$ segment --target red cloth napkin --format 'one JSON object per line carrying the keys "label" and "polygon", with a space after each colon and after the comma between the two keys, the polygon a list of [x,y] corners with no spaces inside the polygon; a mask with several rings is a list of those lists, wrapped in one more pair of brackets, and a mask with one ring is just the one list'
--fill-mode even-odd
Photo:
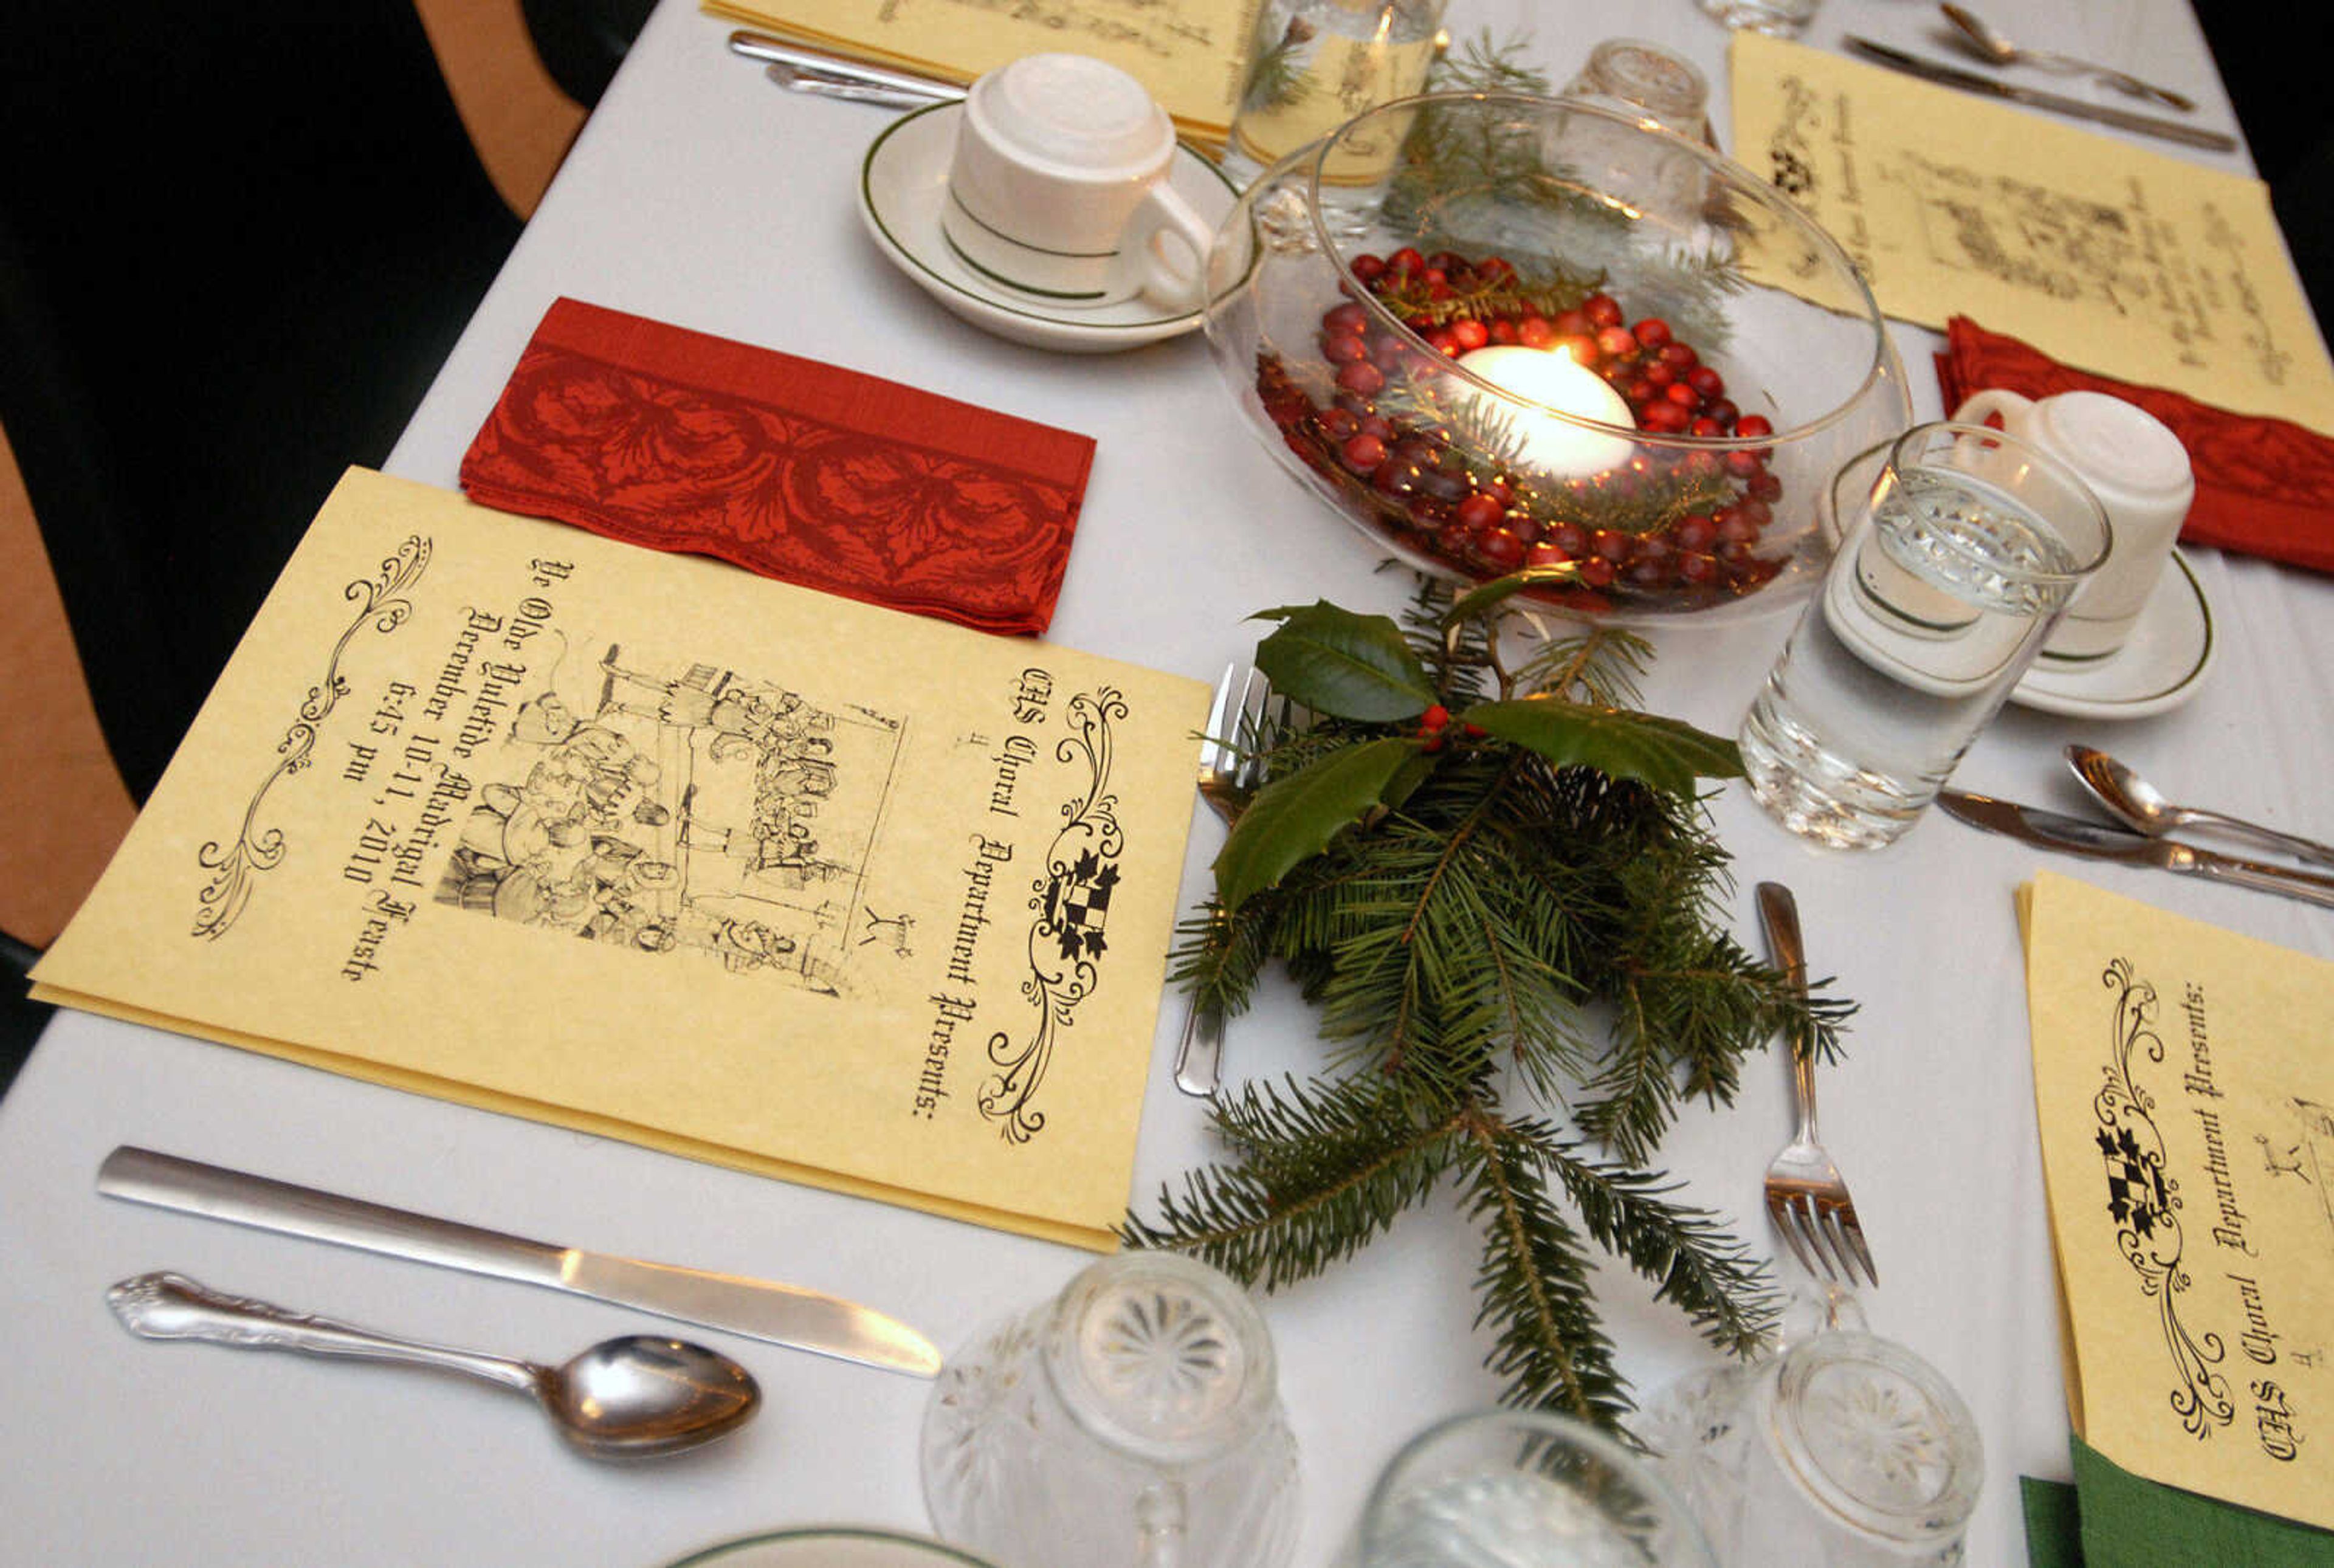
{"label": "red cloth napkin", "polygon": [[548,311],[460,467],[462,488],[482,505],[568,522],[609,537],[662,550],[707,553],[769,577],[992,631],[1037,634],[1051,620],[1095,448],[1093,439],[833,366],[561,298]]}
{"label": "red cloth napkin", "polygon": [[1988,331],[1958,315],[1947,322],[1947,351],[1935,358],[1945,408],[1949,413],[1977,390],[1995,387],[2037,399],[2068,390],[2091,390],[2119,397],[2147,410],[2178,436],[2189,452],[2196,494],[2180,538],[2186,543],[2251,553],[2334,573],[2334,441],[2291,421],[2233,413],[2167,390],[2114,380],[2067,367],[2018,339]]}

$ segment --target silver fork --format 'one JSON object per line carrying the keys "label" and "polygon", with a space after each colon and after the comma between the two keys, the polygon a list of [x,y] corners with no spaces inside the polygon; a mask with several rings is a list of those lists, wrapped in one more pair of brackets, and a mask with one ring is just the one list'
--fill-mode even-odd
{"label": "silver fork", "polygon": [[[1844,1178],[1818,1137],[1813,1053],[1808,1041],[1789,1041],[1799,1121],[1793,1138],[1771,1163],[1765,1177],[1765,1198],[1770,1222],[1808,1274],[1853,1284],[1859,1268],[1866,1281],[1877,1286],[1876,1270]],[[1804,998],[1806,992],[1806,958],[1795,900],[1787,886],[1764,881],[1756,888],[1761,922],[1774,960]]]}
{"label": "silver fork", "polygon": [[[1243,678],[1237,664],[1229,665],[1214,693],[1198,766],[1197,787],[1202,798],[1229,826],[1261,781],[1262,761],[1257,746],[1270,688],[1259,671],[1249,669]],[[1220,1011],[1204,1005],[1196,990],[1188,1000],[1184,1026],[1173,1068],[1174,1082],[1181,1092],[1199,1097],[1212,1097],[1219,1090],[1225,1022]]]}

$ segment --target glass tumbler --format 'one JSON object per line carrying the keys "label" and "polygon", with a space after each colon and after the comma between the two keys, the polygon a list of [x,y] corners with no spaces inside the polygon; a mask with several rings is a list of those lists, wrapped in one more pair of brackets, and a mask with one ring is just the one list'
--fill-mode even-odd
{"label": "glass tumbler", "polygon": [[2101,505],[2071,466],[2037,447],[1981,426],[1940,422],[1916,427],[1895,441],[1867,496],[1844,509],[1838,552],[1744,720],[1740,739],[1746,774],[1759,803],[1790,831],[1831,847],[1866,849],[1892,843],[1933,802],[1960,758],[2014,689],[2082,582],[2107,558],[2112,532]]}
{"label": "glass tumbler", "polygon": [[1701,71],[1687,59],[1658,44],[1633,38],[1613,38],[1597,43],[1561,96],[1588,101],[1647,119],[1676,133],[1713,146],[1707,113],[1708,88]]}
{"label": "glass tumbler", "polygon": [[1981,1442],[1965,1403],[1935,1369],[1897,1343],[1870,1334],[1854,1304],[1835,1300],[1836,1325],[1803,1338],[1762,1362],[1727,1365],[1691,1375],[1651,1398],[1637,1428],[1728,1567],[1789,1563],[1797,1568],[1951,1568],[1964,1562],[1963,1535],[1982,1481]]}
{"label": "glass tumbler", "polygon": [[[1265,168],[1373,109],[1420,92],[1436,58],[1444,0],[1265,0],[1259,5],[1247,75],[1230,127],[1222,167],[1236,187],[1245,187]],[[1332,185],[1375,178],[1393,164],[1402,128],[1387,124],[1383,138],[1347,142],[1323,175]]]}
{"label": "glass tumbler", "polygon": [[1541,1412],[1499,1409],[1452,1418],[1415,1437],[1393,1459],[1373,1487],[1338,1568],[1715,1568],[1701,1530],[1684,1505],[1644,1457],[1579,1422]]}
{"label": "glass tumbler", "polygon": [[921,1437],[921,1480],[935,1529],[946,1540],[1014,1568],[1279,1568],[1292,1554],[1297,1532],[1297,1468],[1295,1445],[1278,1400],[1274,1353],[1262,1319],[1243,1289],[1221,1273],[1173,1253],[1134,1251],[1090,1265],[1056,1299],[986,1328],[944,1366],[927,1405]]}

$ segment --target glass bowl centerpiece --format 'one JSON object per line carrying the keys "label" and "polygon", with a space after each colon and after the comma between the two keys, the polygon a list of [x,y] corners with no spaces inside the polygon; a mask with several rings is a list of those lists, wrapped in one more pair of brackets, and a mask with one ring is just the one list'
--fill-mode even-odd
{"label": "glass bowl centerpiece", "polygon": [[1745,611],[1786,603],[1818,578],[1830,546],[1816,524],[1816,501],[1844,463],[1910,423],[1902,370],[1870,293],[1845,251],[1776,189],[1702,145],[1608,110],[1560,99],[1472,93],[1414,97],[1367,112],[1262,173],[1227,218],[1210,255],[1206,338],[1227,386],[1291,473],[1341,515],[1421,571],[1468,581],[1568,563],[1572,570],[1534,592],[1558,607],[1617,620]]}

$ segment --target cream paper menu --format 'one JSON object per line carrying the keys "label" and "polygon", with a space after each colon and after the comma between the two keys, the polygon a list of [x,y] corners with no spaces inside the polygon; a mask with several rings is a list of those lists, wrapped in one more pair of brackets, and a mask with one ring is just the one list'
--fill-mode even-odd
{"label": "cream paper menu", "polygon": [[2334,1526],[2334,965],[2187,919],[2048,873],[2023,894],[2036,1100],[2070,1358],[2069,1400],[2077,1433],[2118,1467],[2158,1481],[2321,1526]]}
{"label": "cream paper menu", "polygon": [[113,863],[35,974],[41,996],[410,1090],[1099,1249],[1124,1215],[1190,819],[1191,764],[1208,694],[1201,685],[1027,640],[981,634],[470,505],[458,495],[352,468],[317,516]]}
{"label": "cream paper menu", "polygon": [[1838,241],[1859,265],[1885,313],[1938,329],[1954,313],[2025,341],[2071,366],[2128,381],[2167,388],[2237,412],[2284,418],[2334,435],[2334,365],[2288,259],[2264,184],[2077,128],[2038,111],[2002,104],[1823,51],[1741,32],[1732,40],[1733,146],[1738,159],[1771,180]]}

